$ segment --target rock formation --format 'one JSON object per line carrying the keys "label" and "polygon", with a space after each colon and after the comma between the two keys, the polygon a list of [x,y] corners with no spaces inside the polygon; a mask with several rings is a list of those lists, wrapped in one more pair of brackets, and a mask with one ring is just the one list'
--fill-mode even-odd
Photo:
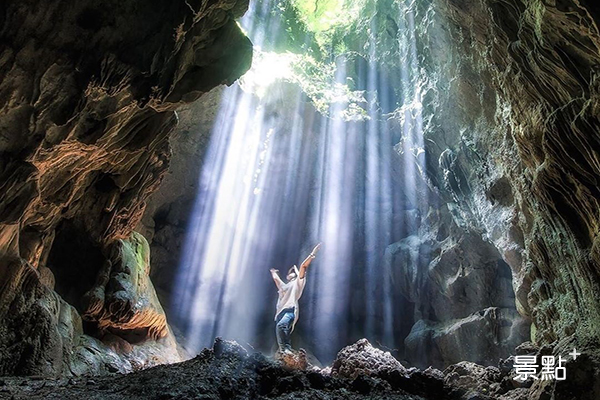
{"label": "rock formation", "polygon": [[[192,101],[219,84],[230,84],[250,66],[251,44],[233,21],[245,12],[247,1],[142,2],[134,0],[98,4],[90,2],[40,4],[8,0],[0,5],[0,133],[0,318],[3,322],[0,334],[0,374],[80,373],[85,371],[77,355],[82,348],[102,360],[104,345],[82,334],[89,332],[127,336],[132,334],[165,340],[163,351],[148,352],[142,364],[178,359],[173,339],[169,337],[164,315],[148,277],[148,249],[143,238],[131,232],[144,213],[145,200],[158,186],[169,165],[170,152],[168,138],[177,121],[175,110],[183,103]],[[87,366],[90,371],[105,369],[108,363],[98,362]],[[132,369],[123,364],[118,369]],[[155,346],[150,342],[140,346]]]}
{"label": "rock formation", "polygon": [[435,117],[427,133],[431,166],[428,176],[448,201],[454,219],[458,224],[476,232],[495,247],[510,267],[518,312],[532,321],[531,336],[536,343],[555,347],[555,355],[575,346],[590,353],[597,353],[599,309],[600,304],[594,295],[598,290],[597,215],[594,211],[598,197],[595,184],[598,175],[596,142],[598,121],[597,65],[600,40],[597,7],[586,1],[528,1],[524,0],[463,2],[450,0],[436,2],[437,11],[445,20],[439,22],[437,34],[424,39],[439,72],[436,85],[428,95],[436,99]]}
{"label": "rock formation", "polygon": [[85,320],[94,322],[99,331],[109,331],[134,333],[135,331],[144,338],[149,337],[155,339],[165,337],[168,333],[166,317],[159,302],[149,277],[150,266],[149,261],[150,250],[147,242],[139,233],[133,232],[127,240],[118,240],[112,244],[107,251],[110,255],[98,275],[96,285],[85,294],[83,300],[86,304],[83,315]]}

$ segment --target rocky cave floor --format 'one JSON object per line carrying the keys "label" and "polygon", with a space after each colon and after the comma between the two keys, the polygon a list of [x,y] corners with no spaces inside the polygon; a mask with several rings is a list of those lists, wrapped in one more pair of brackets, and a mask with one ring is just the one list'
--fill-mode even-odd
{"label": "rocky cave floor", "polygon": [[[285,362],[275,360],[260,353],[249,353],[238,343],[217,339],[212,349],[206,349],[193,359],[181,363],[159,366],[125,375],[115,374],[108,375],[51,379],[40,377],[5,377],[0,379],[0,398],[15,399],[246,399],[463,399],[475,400],[498,399],[512,400],[546,398],[544,394],[551,396],[554,386],[541,388],[531,387],[531,382],[519,383],[513,379],[512,357],[500,361],[499,367],[485,367],[469,362],[463,362],[448,367],[443,372],[432,368],[424,370],[403,367],[391,354],[375,348],[365,338],[341,350],[332,366],[321,369],[310,366],[304,370],[283,367]],[[539,353],[544,351],[526,342],[515,350],[520,354]],[[576,392],[567,397],[546,397],[551,398],[579,398]],[[585,390],[585,386],[580,386],[578,390]]]}

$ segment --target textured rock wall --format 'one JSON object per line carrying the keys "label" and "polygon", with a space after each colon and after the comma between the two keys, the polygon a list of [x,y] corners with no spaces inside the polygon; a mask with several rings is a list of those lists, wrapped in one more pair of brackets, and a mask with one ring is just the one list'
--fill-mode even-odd
{"label": "textured rock wall", "polygon": [[[468,157],[466,148],[463,162],[480,175],[470,179],[471,194],[466,197],[472,214],[460,209],[459,214],[473,216],[513,269],[519,306],[524,314],[532,316],[537,330],[536,339],[544,344],[575,333],[581,338],[597,339],[598,331],[594,326],[599,317],[598,286],[598,257],[595,243],[598,227],[596,181],[600,172],[597,167],[598,91],[597,71],[600,39],[594,17],[595,6],[575,1],[550,2],[530,1],[482,2],[447,2],[445,11],[461,31],[454,36],[459,46],[473,54],[473,60],[460,63],[457,73],[459,85],[473,85],[469,72],[479,76],[483,84],[470,88],[472,97],[479,98],[482,113],[489,109],[488,129],[477,123],[460,140],[467,146],[471,145],[476,156]],[[482,85],[489,85],[495,92],[494,110],[486,100],[486,88]]]}
{"label": "textured rock wall", "polygon": [[598,70],[600,36],[598,32],[598,5],[588,1],[488,0],[470,1],[439,0],[433,3],[441,18],[433,32],[423,40],[431,56],[432,69],[437,70],[425,99],[432,99],[432,119],[426,133],[429,158],[429,177],[447,202],[457,224],[478,232],[497,249],[511,269],[518,311],[533,322],[531,335],[538,343],[557,345],[556,351],[562,351],[574,345],[589,352],[597,351],[600,310],[597,243],[598,221]]}
{"label": "textured rock wall", "polygon": [[[95,354],[105,344],[89,345],[95,340],[82,336],[84,330],[106,334],[106,325],[129,331],[143,328],[154,336],[163,336],[168,353],[175,350],[163,317],[149,281],[139,285],[148,270],[137,279],[131,265],[147,267],[147,258],[136,264],[122,252],[115,258],[115,246],[123,249],[146,241],[131,232],[143,215],[147,195],[156,190],[170,162],[168,136],[178,120],[174,111],[183,102],[190,102],[217,85],[234,81],[250,66],[251,44],[234,22],[248,7],[245,1],[144,2],[133,0],[103,3],[59,1],[41,5],[32,1],[7,1],[0,4],[0,314],[2,329],[0,333],[0,374],[77,373],[105,368],[106,363],[91,361],[72,365],[82,345]],[[97,305],[84,325],[78,315],[87,310],[80,296],[93,287],[97,276],[99,287],[106,283],[107,303]],[[118,338],[110,344],[122,353],[127,344]],[[130,301],[141,298],[151,299],[139,310]],[[141,356],[151,359],[160,349]],[[113,270],[105,275],[106,262]],[[163,351],[163,361],[172,357]],[[147,361],[137,360],[137,367]],[[108,301],[109,292],[116,295]],[[70,306],[61,297],[69,298]]]}
{"label": "textured rock wall", "polygon": [[159,189],[148,198],[144,216],[135,230],[144,235],[150,243],[152,264],[151,277],[162,303],[167,307],[170,303],[173,284],[182,253],[189,222],[200,183],[201,168],[221,102],[223,87],[217,87],[195,102],[181,106],[177,111],[179,122],[169,139],[173,155],[170,164]]}

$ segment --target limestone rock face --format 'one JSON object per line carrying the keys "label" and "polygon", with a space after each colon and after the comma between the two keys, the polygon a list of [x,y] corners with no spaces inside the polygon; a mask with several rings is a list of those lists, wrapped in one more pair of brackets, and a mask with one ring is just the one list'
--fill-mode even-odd
{"label": "limestone rock face", "polygon": [[600,60],[600,41],[597,5],[589,1],[480,0],[476,1],[438,0],[433,5],[437,16],[420,37],[424,64],[431,74],[424,98],[430,98],[429,120],[424,132],[428,165],[426,177],[447,205],[454,221],[461,228],[477,233],[495,248],[510,268],[518,313],[532,322],[530,335],[537,344],[555,346],[555,351],[565,353],[572,345],[596,355],[600,314],[598,267],[598,198],[598,147],[599,105],[597,65]]}
{"label": "limestone rock face", "polygon": [[121,335],[127,333],[136,334],[142,337],[161,338],[168,334],[168,328],[165,314],[159,302],[149,277],[150,269],[149,261],[150,250],[147,242],[144,237],[134,231],[128,239],[114,241],[108,250],[110,255],[99,274],[96,281],[97,285],[84,295],[84,301],[88,303],[82,316],[85,320],[92,321],[96,323],[100,331],[114,331]]}
{"label": "limestone rock face", "polygon": [[430,140],[427,150],[432,164],[429,177],[444,195],[458,224],[481,233],[494,246],[511,269],[518,311],[533,322],[532,334],[538,343],[547,344],[573,335],[581,347],[598,341],[597,323],[600,319],[600,303],[594,294],[599,291],[598,220],[597,166],[598,111],[597,70],[600,42],[597,7],[586,1],[545,2],[522,0],[511,0],[499,3],[485,0],[470,2],[439,0],[435,6],[446,22],[440,22],[438,36],[429,42],[448,43],[447,48],[429,46],[436,76],[436,114],[425,135]]}
{"label": "limestone rock face", "polygon": [[496,364],[500,358],[505,358],[514,352],[514,348],[523,341],[529,331],[529,326],[514,308],[500,308],[490,307],[463,318],[434,323],[428,320],[420,320],[413,326],[410,334],[405,340],[407,359],[414,360],[415,365],[432,365],[439,368],[465,360],[473,360],[484,365]]}
{"label": "limestone rock face", "polygon": [[5,260],[0,272],[1,281],[0,292],[0,304],[4,313],[0,330],[1,345],[0,350],[0,375],[21,374],[52,374],[67,369],[69,354],[77,337],[83,333],[81,318],[75,309],[64,301],[53,291],[41,283],[36,270],[24,260],[17,258]]}
{"label": "limestone rock face", "polygon": [[510,269],[494,246],[482,237],[480,233],[458,226],[447,207],[443,205],[438,209],[432,209],[423,218],[423,222],[417,232],[387,247],[384,260],[386,269],[393,271],[392,278],[400,292],[415,305],[413,319],[405,322],[412,324],[410,332],[404,340],[406,359],[416,366],[423,367],[432,366],[442,369],[451,364],[466,360],[486,365],[495,365],[499,357],[505,358],[512,354],[514,347],[529,338],[529,321],[517,312]]}
{"label": "limestone rock face", "polygon": [[[111,332],[117,336],[134,330],[141,338],[169,338],[163,313],[147,275],[147,258],[136,259],[141,253],[149,254],[142,238],[131,233],[143,215],[146,199],[158,186],[169,165],[170,152],[168,137],[177,122],[175,111],[182,103],[193,101],[219,84],[230,84],[249,68],[252,46],[233,20],[246,12],[247,1],[199,1],[173,2],[111,1],[107,3],[58,1],[46,4],[10,0],[0,3],[0,238],[0,318],[2,324],[0,340],[1,374],[77,373],[87,369],[70,368],[82,332]],[[120,338],[109,342],[119,355],[127,345]],[[98,296],[88,297],[84,305],[83,295],[91,290]],[[169,358],[174,346],[170,346],[163,359]],[[99,343],[91,353],[106,346]],[[86,314],[83,324],[78,313]]]}

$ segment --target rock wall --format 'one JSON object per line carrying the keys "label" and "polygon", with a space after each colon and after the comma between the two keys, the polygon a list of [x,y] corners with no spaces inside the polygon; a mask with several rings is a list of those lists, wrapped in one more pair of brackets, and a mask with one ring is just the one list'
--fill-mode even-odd
{"label": "rock wall", "polygon": [[[106,370],[131,370],[147,364],[150,357],[177,359],[175,345],[149,282],[146,241],[132,231],[136,226],[152,240],[151,252],[161,266],[153,275],[164,289],[171,280],[197,175],[183,173],[190,159],[199,166],[219,94],[182,112],[182,134],[201,114],[205,119],[196,133],[173,141],[186,155],[176,161],[162,191],[153,198],[142,222],[148,196],[156,190],[170,164],[169,135],[178,121],[174,110],[222,83],[229,84],[248,68],[252,47],[232,19],[242,14],[247,5],[243,0],[212,2],[110,1],[104,4],[55,2],[40,7],[32,0],[0,3],[0,320],[0,374],[71,373]],[[576,345],[582,352],[596,352],[600,316],[598,234],[598,62],[599,57],[598,6],[586,0],[433,0],[416,4],[420,62],[424,72],[425,141],[428,166],[423,177],[439,203],[430,208],[404,210],[416,215],[415,232],[388,245],[385,262],[393,268],[398,289],[415,306],[406,347],[408,358],[440,366],[467,358],[483,363],[508,354],[514,345],[528,337],[559,352]],[[476,349],[463,346],[476,331],[484,338]],[[142,298],[141,310],[132,306]]]}
{"label": "rock wall", "polygon": [[476,232],[495,247],[511,269],[517,307],[521,314],[532,321],[531,336],[537,343],[551,346],[557,355],[575,347],[589,353],[597,353],[599,312],[598,239],[598,112],[598,63],[599,59],[598,6],[590,1],[486,0],[470,1],[439,0],[432,3],[439,16],[436,26],[422,38],[433,75],[425,98],[429,99],[431,120],[425,133],[429,158],[428,178],[447,203],[457,225]]}
{"label": "rock wall", "polygon": [[[249,68],[252,47],[233,20],[245,12],[248,1],[227,1],[145,2],[133,0],[102,2],[54,2],[41,5],[32,1],[6,1],[0,4],[0,315],[0,374],[75,373],[113,369],[127,370],[152,363],[177,359],[175,345],[147,276],[149,272],[145,239],[131,232],[143,215],[146,198],[156,190],[169,165],[170,152],[168,136],[177,123],[175,111],[181,104],[192,101],[219,84],[230,84]],[[141,334],[142,343],[135,349],[121,337],[132,333]],[[82,334],[87,331],[106,339],[104,344]],[[148,337],[161,338],[162,342],[147,341]],[[106,357],[119,361],[111,367]]]}
{"label": "rock wall", "polygon": [[179,123],[169,138],[173,156],[167,172],[162,180],[160,188],[148,198],[144,216],[135,230],[144,235],[150,243],[152,264],[151,277],[162,303],[167,307],[170,303],[173,284],[183,249],[186,234],[192,214],[194,204],[200,183],[200,175],[205,153],[208,147],[213,126],[218,114],[224,87],[217,87],[195,102],[181,106],[177,112]]}
{"label": "rock wall", "polygon": [[441,2],[442,10],[450,18],[456,47],[473,57],[457,60],[454,81],[449,84],[452,94],[445,105],[456,105],[452,98],[459,93],[463,94],[463,112],[470,117],[463,123],[457,146],[449,146],[456,160],[447,171],[468,170],[469,193],[453,188],[449,181],[444,182],[458,202],[456,213],[466,224],[481,229],[511,267],[520,311],[534,320],[536,341],[547,343],[575,334],[580,339],[597,340],[598,331],[594,327],[599,315],[598,288],[598,257],[596,253],[597,217],[595,210],[597,205],[596,180],[599,172],[596,165],[598,115],[597,70],[600,38],[596,23],[596,6],[576,1],[546,2],[517,0],[504,2]]}

